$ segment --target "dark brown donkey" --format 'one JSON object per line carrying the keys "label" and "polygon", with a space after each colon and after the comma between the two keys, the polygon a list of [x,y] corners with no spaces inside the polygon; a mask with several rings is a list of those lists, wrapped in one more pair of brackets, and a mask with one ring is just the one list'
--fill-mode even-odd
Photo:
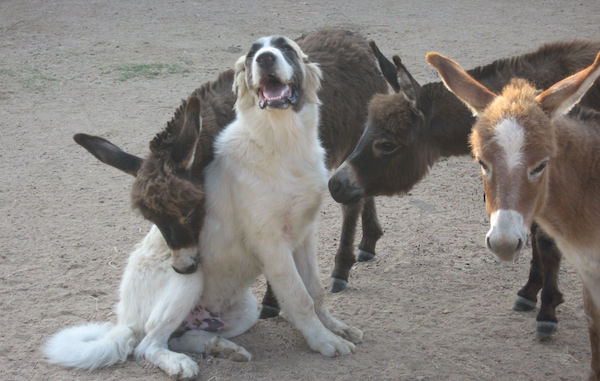
{"label": "dark brown donkey", "polygon": [[[444,87],[441,82],[429,83],[421,86],[406,69],[398,56],[394,56],[393,64],[384,57],[374,43],[371,43],[385,77],[397,94],[377,95],[370,102],[366,129],[356,148],[330,179],[329,188],[335,200],[342,203],[354,202],[362,197],[368,197],[406,193],[427,174],[430,167],[441,157],[470,154],[468,136],[475,119],[466,106]],[[513,77],[521,77],[531,81],[537,88],[546,88],[561,79],[591,64],[600,46],[600,42],[573,41],[547,44],[534,52],[515,57],[497,60],[491,64],[470,70],[469,74],[493,91],[499,92]],[[546,336],[554,331],[557,323],[555,309],[563,300],[557,286],[557,277],[560,260],[560,253],[552,241],[534,225],[532,242],[533,250],[529,280],[519,292],[514,309],[519,310],[532,310],[536,304],[538,291],[542,288],[541,307],[538,316],[538,335]],[[600,85],[598,81],[582,100],[582,105],[600,109]],[[540,258],[539,251],[544,251],[544,264]],[[347,262],[348,269],[353,263]]]}
{"label": "dark brown donkey", "polygon": [[[165,130],[158,135],[150,146],[151,152],[146,165],[148,176],[137,177],[132,191],[134,207],[140,208],[145,217],[157,224],[172,249],[187,248],[197,244],[198,235],[190,234],[186,223],[193,222],[195,229],[200,222],[186,219],[191,210],[183,211],[190,206],[186,204],[167,213],[169,200],[171,192],[157,198],[150,206],[141,202],[143,194],[151,194],[152,186],[159,190],[162,185],[173,184],[172,193],[189,188],[181,185],[182,181],[193,185],[201,192],[202,170],[212,158],[212,143],[215,137],[235,116],[233,109],[235,96],[232,91],[233,71],[226,71],[215,81],[206,84],[194,91],[201,105],[202,128],[197,142],[193,139],[193,135],[185,131],[183,139],[179,135],[184,123],[185,101],[179,108]],[[387,92],[387,86],[365,39],[357,34],[341,30],[320,30],[295,40],[312,61],[319,63],[323,73],[322,88],[319,93],[321,105],[320,137],[327,154],[327,168],[334,169],[348,156],[360,138],[366,121],[368,100],[376,93]],[[359,247],[359,256],[372,257],[375,253],[375,246],[382,233],[377,217],[373,197],[367,197],[343,207],[343,224],[331,286],[333,292],[344,288],[349,272],[337,273],[340,263],[354,260],[353,245],[357,219],[361,214],[363,235]],[[132,169],[122,166],[135,158],[103,139],[79,134],[75,139],[102,161],[133,174]],[[263,301],[262,317],[275,316],[279,310],[275,299],[269,287]],[[195,263],[188,263],[185,255],[175,259],[175,268],[182,273],[195,270]],[[189,157],[183,153],[196,146],[195,154]],[[200,207],[202,200],[190,200],[191,204]],[[181,145],[174,150],[172,144]],[[192,162],[184,162],[192,157]]]}

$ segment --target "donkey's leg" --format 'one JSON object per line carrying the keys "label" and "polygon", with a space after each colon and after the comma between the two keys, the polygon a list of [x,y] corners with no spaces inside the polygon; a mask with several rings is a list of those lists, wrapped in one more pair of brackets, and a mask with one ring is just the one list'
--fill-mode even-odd
{"label": "donkey's leg", "polygon": [[517,298],[514,303],[513,310],[518,311],[529,311],[535,308],[537,300],[537,295],[543,284],[543,275],[542,262],[538,248],[537,237],[539,230],[539,228],[534,221],[531,228],[532,250],[532,258],[530,264],[530,268],[529,277],[526,284],[517,292]]}
{"label": "donkey's leg", "polygon": [[600,310],[595,303],[585,283],[583,289],[584,309],[588,319],[588,326],[592,357],[591,362],[591,371],[589,377],[589,381],[600,381]]}
{"label": "donkey's leg", "polygon": [[220,336],[216,333],[212,332],[208,332],[200,329],[193,329],[187,331],[180,336],[174,336],[169,341],[169,348],[174,351],[183,352],[199,353],[219,358],[223,358],[238,362],[246,362],[251,360],[251,355],[246,349],[227,339]]}
{"label": "donkey's leg", "polygon": [[355,262],[355,258],[353,250],[354,240],[358,218],[363,205],[363,200],[352,204],[342,205],[343,220],[341,236],[337,252],[335,256],[335,265],[331,275],[330,286],[330,291],[334,293],[339,292],[345,289],[347,285],[350,269]]}
{"label": "donkey's leg", "polygon": [[274,293],[270,284],[267,281],[267,288],[262,301],[262,306],[259,318],[262,319],[266,319],[278,316],[280,311],[280,308]]}
{"label": "donkey's leg", "polygon": [[189,275],[181,275],[170,269],[169,274],[160,289],[156,289],[156,293],[148,296],[153,304],[152,310],[144,327],[146,335],[135,350],[135,358],[143,358],[165,371],[168,375],[188,378],[196,376],[199,370],[198,365],[187,355],[174,352],[168,349],[168,340],[172,333],[177,329],[199,300],[202,290],[202,276],[199,272]]}
{"label": "donkey's leg", "polygon": [[332,317],[324,303],[324,291],[320,282],[316,250],[317,252],[316,234],[310,233],[300,247],[293,252],[296,267],[305,286],[314,303],[314,308],[317,315],[321,321],[328,329],[337,334],[354,343],[361,343],[364,334],[358,329],[350,326]]}
{"label": "donkey's leg", "polygon": [[556,315],[556,307],[564,301],[562,293],[558,290],[558,275],[561,257],[561,253],[552,239],[542,230],[538,229],[536,236],[538,255],[541,260],[543,275],[543,285],[541,295],[541,303],[540,310],[537,316],[537,334],[538,338],[545,338],[553,334],[557,330],[558,322]]}
{"label": "donkey's leg", "polygon": [[361,217],[362,221],[362,233],[363,233],[359,248],[357,259],[360,262],[368,261],[374,258],[375,254],[375,247],[378,240],[384,234],[378,220],[374,199],[373,197],[368,197],[364,199],[364,204]]}

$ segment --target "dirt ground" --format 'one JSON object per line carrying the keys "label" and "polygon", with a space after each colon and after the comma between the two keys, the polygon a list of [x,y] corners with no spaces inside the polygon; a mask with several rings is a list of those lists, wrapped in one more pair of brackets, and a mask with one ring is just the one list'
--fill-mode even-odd
{"label": "dirt ground", "polygon": [[[599,39],[600,3],[596,0],[474,1],[460,0],[441,3],[418,0],[369,2],[360,0],[243,2],[239,1],[41,1],[5,0],[0,3],[0,287],[0,380],[164,380],[164,372],[133,360],[91,373],[44,364],[39,347],[49,336],[64,327],[89,321],[113,320],[118,287],[128,253],[149,229],[149,224],[129,208],[130,177],[100,163],[71,140],[74,132],[86,132],[106,137],[132,153],[146,154],[148,141],[164,126],[183,97],[233,64],[256,37],[281,33],[292,37],[329,25],[351,29],[376,40],[386,55],[397,54],[421,84],[437,78],[423,60],[429,50],[443,52],[468,67],[532,50],[542,43],[562,39]],[[511,310],[514,297],[527,278],[530,250],[514,265],[499,264],[482,244],[487,227],[478,167],[467,157],[442,160],[410,195],[376,200],[385,235],[379,242],[375,261],[354,266],[347,291],[326,297],[333,314],[364,330],[365,338],[352,356],[329,359],[311,351],[299,333],[284,318],[262,321],[235,340],[254,354],[253,362],[239,363],[196,356],[201,368],[200,380],[582,380],[589,366],[590,354],[579,280],[570,263],[563,264],[559,283],[567,301],[558,309],[559,329],[553,339],[542,343],[535,338],[535,312],[517,313]],[[320,262],[323,287],[327,287],[342,218],[337,205],[329,197],[320,215]],[[255,290],[261,296],[265,285],[260,279]]]}

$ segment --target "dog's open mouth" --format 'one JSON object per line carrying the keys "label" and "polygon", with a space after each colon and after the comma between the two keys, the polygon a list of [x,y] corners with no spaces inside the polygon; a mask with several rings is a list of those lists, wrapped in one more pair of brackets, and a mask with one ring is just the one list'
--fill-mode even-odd
{"label": "dog's open mouth", "polygon": [[284,84],[275,77],[271,75],[266,75],[261,81],[258,90],[259,106],[262,110],[267,107],[284,109],[291,105],[297,104],[298,100],[298,96],[296,88],[290,84]]}

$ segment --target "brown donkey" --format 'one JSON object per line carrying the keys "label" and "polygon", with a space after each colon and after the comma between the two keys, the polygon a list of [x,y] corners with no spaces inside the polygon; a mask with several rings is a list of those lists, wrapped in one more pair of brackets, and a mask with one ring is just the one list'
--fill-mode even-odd
{"label": "brown donkey", "polygon": [[[470,154],[468,136],[475,120],[468,108],[438,81],[421,85],[416,81],[403,64],[398,56],[393,56],[393,63],[382,54],[372,41],[371,46],[380,63],[381,70],[396,94],[378,94],[371,100],[365,131],[354,150],[331,178],[329,185],[331,193],[335,200],[343,203],[367,196],[402,194],[407,192],[426,175],[429,169],[439,158]],[[490,64],[470,70],[470,74],[493,91],[500,91],[512,77],[522,77],[532,82],[536,87],[545,88],[591,64],[600,46],[600,42],[573,41],[546,44],[533,52],[510,58],[499,59]],[[530,310],[535,308],[538,293],[541,289],[541,304],[537,319],[537,333],[541,338],[551,334],[557,327],[555,308],[564,300],[557,286],[560,253],[551,239],[533,224],[532,229],[532,257],[530,274],[527,283],[520,289],[514,306],[514,310]],[[600,110],[600,80],[582,100],[581,104]],[[544,253],[544,263],[540,258],[540,252]]]}
{"label": "brown donkey", "polygon": [[590,319],[589,327],[592,355],[590,380],[600,380],[600,266],[600,154],[600,112],[578,109],[576,113],[564,116],[581,98],[600,75],[600,52],[591,66],[555,84],[540,94],[524,79],[514,79],[498,96],[469,75],[454,61],[436,53],[428,53],[426,60],[438,71],[446,86],[470,107],[478,118],[470,138],[474,159],[480,163],[486,196],[486,207],[491,226],[485,238],[486,246],[502,260],[513,260],[522,248],[527,236],[528,229],[534,219],[555,241],[560,250],[575,266],[583,282],[585,310]]}
{"label": "brown donkey", "polygon": [[161,232],[172,253],[172,268],[179,273],[186,274],[194,273],[197,267],[196,261],[198,240],[198,233],[202,227],[204,219],[204,195],[201,176],[193,176],[194,165],[203,168],[208,162],[202,157],[194,157],[200,142],[200,134],[202,122],[200,100],[194,92],[176,113],[176,118],[180,118],[182,123],[168,123],[167,128],[160,133],[150,142],[150,154],[144,159],[125,152],[110,142],[102,138],[85,134],[76,134],[73,139],[85,148],[101,161],[136,177],[131,190],[132,206],[141,212],[144,217],[155,224]]}

